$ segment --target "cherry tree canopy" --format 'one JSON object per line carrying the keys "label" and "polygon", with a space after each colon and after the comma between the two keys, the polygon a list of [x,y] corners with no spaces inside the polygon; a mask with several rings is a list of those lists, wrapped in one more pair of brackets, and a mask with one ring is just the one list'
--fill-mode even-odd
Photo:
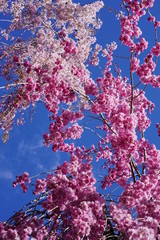
{"label": "cherry tree canopy", "polygon": [[[8,141],[12,128],[24,123],[23,114],[27,109],[43,103],[50,120],[48,131],[43,134],[44,143],[46,147],[52,146],[53,154],[59,151],[69,156],[69,161],[64,161],[55,171],[32,178],[27,171],[17,177],[12,186],[20,185],[24,193],[30,188],[33,189],[33,200],[6,221],[0,223],[0,239],[39,239],[93,240],[120,239],[130,240],[149,239],[160,239],[160,151],[145,136],[145,132],[150,126],[151,122],[150,117],[155,105],[146,95],[146,87],[159,88],[160,84],[159,66],[160,46],[158,39],[158,34],[160,23],[154,12],[156,1],[152,0],[127,0],[119,1],[119,8],[113,9],[101,1],[95,1],[82,5],[71,0],[24,0],[10,1],[0,0],[1,33],[0,38],[0,71],[1,77],[0,124],[3,142]],[[117,42],[112,41],[104,46],[99,43],[95,36],[102,26],[100,10],[103,9],[115,15],[115,21],[119,21],[120,34]],[[101,182],[101,188],[107,192],[108,188],[120,187],[119,196],[115,198],[111,195],[102,195],[102,190],[98,191],[95,184],[100,180],[94,177],[93,164],[95,160],[101,163],[103,170],[103,178]],[[87,132],[96,134],[97,142],[87,146],[87,140],[81,145],[76,142]],[[154,33],[154,41],[150,40],[149,32],[145,33],[147,25],[151,27]],[[125,56],[115,54],[123,45]],[[93,122],[92,128],[86,124],[90,118]],[[99,73],[99,77],[94,77],[95,70]],[[157,131],[160,136],[160,127],[157,123]],[[115,64],[122,61],[124,57],[126,62]]]}

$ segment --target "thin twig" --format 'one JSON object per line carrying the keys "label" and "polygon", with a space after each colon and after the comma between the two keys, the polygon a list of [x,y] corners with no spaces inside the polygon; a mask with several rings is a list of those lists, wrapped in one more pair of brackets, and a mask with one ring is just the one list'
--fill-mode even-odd
{"label": "thin twig", "polygon": [[139,177],[141,177],[141,175],[136,165],[134,163],[132,158],[131,161],[131,162],[135,170]]}
{"label": "thin twig", "polygon": [[102,137],[94,130],[88,127],[84,127],[84,128],[89,130],[94,133],[107,144],[109,143]]}
{"label": "thin twig", "polygon": [[129,164],[131,169],[133,180],[134,183],[136,183],[135,173],[134,172],[132,162],[130,160]]}

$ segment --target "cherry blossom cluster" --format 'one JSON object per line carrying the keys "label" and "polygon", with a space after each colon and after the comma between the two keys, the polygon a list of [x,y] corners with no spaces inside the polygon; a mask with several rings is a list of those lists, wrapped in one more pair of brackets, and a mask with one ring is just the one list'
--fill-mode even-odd
{"label": "cherry blossom cluster", "polygon": [[25,183],[30,183],[31,181],[30,177],[29,179],[29,174],[26,172],[24,172],[23,175],[20,175],[16,177],[16,181],[13,182],[13,187],[17,187],[15,186],[19,184],[22,189],[24,193],[28,190],[28,185]]}
{"label": "cherry blossom cluster", "polygon": [[[48,174],[46,178],[36,180],[34,194],[37,195],[41,194],[43,201],[41,202],[43,210],[34,209],[32,215],[36,214],[36,211],[42,214],[42,217],[36,218],[36,216],[31,216],[27,215],[27,211],[24,213],[19,212],[19,214],[14,216],[14,220],[15,224],[8,222],[0,225],[0,233],[4,240],[8,238],[13,239],[17,238],[22,239],[29,239],[31,236],[37,239],[45,239],[51,232],[53,236],[49,239],[55,239],[58,237],[61,239],[81,239],[87,237],[90,239],[98,239],[102,237],[105,226],[105,216],[104,212],[105,204],[105,199],[99,195],[94,185],[96,180],[93,176],[91,162],[92,161],[91,157],[83,153],[82,149],[78,148],[71,155],[70,162],[65,162],[57,168],[55,174]],[[17,183],[20,183],[20,187],[22,181],[28,181],[28,174],[23,174],[23,176],[17,177]],[[43,226],[43,216],[47,216],[48,222]],[[28,208],[30,212],[32,209]]]}
{"label": "cherry blossom cluster", "polygon": [[122,235],[124,239],[136,239],[134,240],[142,239],[140,240],[147,239],[147,240],[154,239],[159,239],[159,234],[157,229],[158,223],[153,217],[147,217],[134,220],[129,210],[121,208],[122,207],[116,206],[113,202],[110,206],[110,209],[111,215],[115,220],[116,225],[117,229],[121,231],[124,234]]}
{"label": "cherry blossom cluster", "polygon": [[[1,102],[1,127],[5,133],[5,139],[7,139],[9,132],[12,128],[17,111],[21,113],[30,106],[30,102],[33,106],[38,101],[43,101],[46,105],[47,109],[57,115],[59,105],[61,101],[68,103],[76,100],[74,92],[75,90],[81,100],[87,107],[87,102],[85,96],[85,87],[92,90],[94,85],[89,72],[86,67],[85,63],[89,56],[90,50],[96,39],[92,37],[92,33],[96,28],[100,28],[101,24],[99,19],[97,23],[96,13],[103,7],[103,3],[99,2],[82,6],[71,1],[56,1],[52,5],[51,1],[38,1],[25,1],[13,2],[7,10],[13,15],[13,20],[9,20],[11,23],[7,30],[8,35],[6,40],[11,41],[11,45],[2,44],[1,49],[2,58],[4,63],[1,71],[2,75],[8,82],[9,89],[12,93],[9,97],[5,95]],[[24,36],[18,38],[14,35],[15,30],[19,30],[24,29]],[[29,38],[31,31],[33,34],[34,38]],[[5,37],[2,29],[2,39],[6,38]],[[63,11],[63,17],[59,15]],[[64,13],[66,10],[66,15]]]}
{"label": "cherry blossom cluster", "polygon": [[98,159],[101,157],[105,159],[107,155],[107,158],[111,165],[114,163],[115,167],[114,169],[112,165],[112,170],[108,176],[105,176],[103,183],[103,188],[110,184],[114,181],[118,181],[121,186],[125,185],[129,178],[131,173],[129,164],[129,156],[133,156],[136,160],[139,155],[139,142],[137,137],[136,130],[137,128],[140,132],[146,130],[150,125],[150,121],[147,115],[147,109],[149,112],[154,109],[154,104],[146,99],[144,92],[140,92],[136,89],[133,94],[137,97],[133,100],[134,108],[134,112],[130,115],[130,107],[129,103],[130,95],[130,85],[126,81],[126,80],[119,76],[116,79],[109,71],[104,78],[100,78],[97,80],[100,87],[102,91],[96,99],[91,109],[94,114],[99,114],[103,113],[105,117],[104,123],[101,130],[106,131],[105,139],[108,143],[109,146],[110,143],[113,150],[114,148],[114,155],[110,147],[107,148],[104,141],[102,146],[101,144],[100,153]]}
{"label": "cherry blossom cluster", "polygon": [[52,150],[55,151],[59,150],[69,152],[67,151],[72,151],[74,150],[74,146],[72,143],[69,147],[69,145],[64,143],[64,140],[67,139],[75,139],[80,138],[83,131],[83,128],[76,123],[74,124],[70,127],[66,127],[68,124],[74,122],[79,120],[77,119],[81,119],[83,118],[83,114],[80,111],[75,113],[68,110],[64,111],[63,111],[61,115],[55,118],[55,122],[50,124],[49,130],[50,132],[50,134],[44,134],[43,137],[45,141],[45,143],[48,147],[52,142]]}

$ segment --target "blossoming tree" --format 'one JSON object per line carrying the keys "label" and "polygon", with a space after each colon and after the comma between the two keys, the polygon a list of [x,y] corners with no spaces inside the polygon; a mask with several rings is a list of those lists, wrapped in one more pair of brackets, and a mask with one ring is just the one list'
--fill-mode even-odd
{"label": "blossoming tree", "polygon": [[[0,0],[1,22],[5,22],[1,27],[0,45],[1,79],[0,125],[3,132],[2,138],[5,143],[8,139],[10,131],[16,122],[19,124],[24,122],[22,115],[26,109],[39,103],[43,103],[51,119],[48,132],[43,135],[44,143],[47,147],[51,145],[53,152],[60,151],[70,155],[70,160],[62,163],[53,173],[49,173],[32,181],[27,171],[16,178],[13,187],[19,184],[25,194],[29,187],[34,187],[34,199],[5,222],[0,222],[0,239],[53,239],[80,240],[131,239],[135,240],[144,239],[160,239],[160,151],[145,138],[145,132],[150,125],[149,115],[156,106],[145,96],[145,90],[148,85],[160,88],[160,76],[158,72],[160,49],[160,42],[158,42],[158,28],[160,24],[157,18],[152,12],[156,0],[127,0],[119,1],[119,9],[112,9],[104,5],[103,1],[93,1],[89,4],[81,5],[71,0],[18,0],[12,1]],[[97,13],[103,8],[114,13],[118,20],[121,31],[118,42],[107,43],[105,47],[98,44],[96,37],[96,31],[101,28],[102,23]],[[99,193],[95,186],[97,181],[94,177],[92,166],[93,160],[100,161],[105,169],[101,187],[106,190],[113,185],[120,186],[122,191],[117,199],[113,199],[111,195],[106,197]],[[128,75],[124,75],[125,63],[121,70],[115,63],[114,50],[118,51],[119,45],[123,45],[127,51]],[[88,148],[84,146],[77,146],[76,139],[80,139],[86,129],[96,133],[98,144],[93,144]],[[141,23],[141,19],[146,19],[146,24],[151,24],[155,32],[154,43],[147,43],[147,37],[143,36],[144,27]],[[94,80],[91,74],[92,68],[101,68],[101,75]],[[84,127],[89,116],[94,121],[95,129]],[[101,57],[105,63],[105,67],[101,67]],[[160,127],[157,123],[158,134],[160,135]]]}

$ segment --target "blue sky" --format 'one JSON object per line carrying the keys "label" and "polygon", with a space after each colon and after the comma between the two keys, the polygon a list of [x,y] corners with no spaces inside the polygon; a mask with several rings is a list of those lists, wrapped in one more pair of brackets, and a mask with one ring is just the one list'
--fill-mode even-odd
{"label": "blue sky", "polygon": [[[29,110],[26,114],[26,122],[23,126],[15,127],[11,132],[11,136],[9,140],[6,144],[0,143],[0,203],[1,207],[0,212],[0,221],[6,220],[14,211],[18,210],[26,203],[33,198],[33,196],[30,191],[25,194],[24,195],[19,187],[12,189],[12,183],[15,179],[15,176],[27,171],[29,172],[31,176],[51,169],[55,169],[63,160],[67,159],[67,155],[60,153],[53,153],[51,149],[43,146],[43,134],[48,131],[49,122],[48,119],[48,114],[43,105],[39,104],[35,109],[32,122],[30,123]],[[103,23],[102,29],[97,34],[98,43],[102,44],[104,47],[106,43],[110,43],[113,41],[118,41],[120,33],[119,21],[116,19],[115,14],[104,9],[99,13]],[[146,132],[145,136],[159,148],[160,140],[157,135],[157,130],[155,126],[156,122],[160,122],[160,108],[159,99],[160,89],[153,89],[149,86],[146,90],[147,97],[155,103],[156,103],[156,107],[151,116],[152,123],[150,129]],[[147,20],[142,20],[141,24],[146,27],[144,30],[144,37],[146,34],[148,40],[154,41],[154,33],[152,24],[146,24]],[[85,141],[89,145],[95,142],[96,138],[95,134],[88,131],[83,137],[79,144],[85,144]],[[120,68],[122,67],[122,74],[128,76],[128,61],[116,58]],[[117,55],[129,57],[128,50],[122,46],[119,46],[115,53]],[[122,1],[105,0],[105,5],[118,10],[118,5]],[[99,169],[97,172],[97,165],[94,163],[94,174],[100,181],[102,172]],[[158,15],[160,11],[160,5],[159,1],[156,1],[156,7],[150,11]],[[96,78],[100,71],[92,68],[93,72],[91,77]],[[95,2],[83,0],[81,1],[73,1],[83,4],[87,2]],[[102,163],[97,163],[99,167]],[[102,63],[104,65],[104,59]]]}

